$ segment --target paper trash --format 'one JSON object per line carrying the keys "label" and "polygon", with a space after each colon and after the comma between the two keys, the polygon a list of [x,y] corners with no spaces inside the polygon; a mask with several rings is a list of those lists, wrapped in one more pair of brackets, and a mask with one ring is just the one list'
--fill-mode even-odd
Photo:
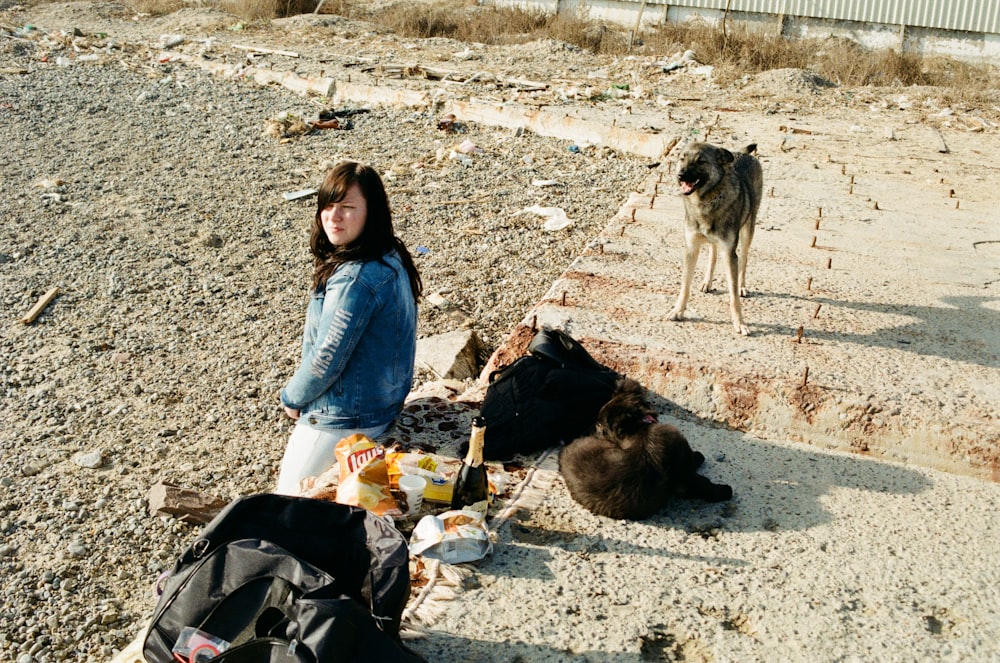
{"label": "paper trash", "polygon": [[543,226],[546,231],[556,231],[567,227],[572,224],[565,212],[562,208],[532,205],[514,214],[531,213],[548,219]]}
{"label": "paper trash", "polygon": [[429,515],[422,517],[412,532],[409,546],[411,554],[420,555],[450,564],[455,564],[480,560],[492,552],[492,545],[485,522],[485,515],[477,512],[465,510],[446,511],[439,515]]}

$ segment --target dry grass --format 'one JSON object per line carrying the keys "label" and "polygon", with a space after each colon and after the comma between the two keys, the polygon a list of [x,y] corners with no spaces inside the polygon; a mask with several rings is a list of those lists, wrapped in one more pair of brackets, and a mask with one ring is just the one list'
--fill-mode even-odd
{"label": "dry grass", "polygon": [[223,10],[250,21],[291,16],[313,12],[316,8],[317,4],[316,0],[219,0],[218,7]]}
{"label": "dry grass", "polygon": [[[157,16],[168,14],[183,8],[188,4],[183,0],[138,0],[128,3],[129,8],[136,13]],[[36,0],[35,4],[45,4],[50,1],[54,2],[56,0]]]}
{"label": "dry grass", "polygon": [[[998,88],[998,74],[995,67],[976,65],[941,57],[929,57],[886,49],[867,51],[851,40],[838,38],[796,40],[752,30],[742,25],[728,25],[726,29],[700,22],[669,24],[642,32],[629,49],[630,29],[589,19],[585,13],[564,12],[557,15],[519,9],[478,6],[474,0],[442,2],[399,2],[378,10],[365,10],[362,0],[339,0],[343,15],[375,22],[405,37],[443,37],[487,44],[509,44],[544,38],[560,40],[603,55],[621,55],[629,52],[640,55],[665,56],[691,49],[699,62],[716,66],[716,81],[724,85],[742,77],[780,68],[807,69],[842,86],[934,86],[947,88],[955,99],[974,101]],[[331,9],[329,3],[323,6],[324,12]]]}
{"label": "dry grass", "polygon": [[506,7],[481,6],[474,0],[465,0],[464,4],[457,2],[399,2],[372,10],[364,9],[365,3],[356,1],[346,8],[345,16],[367,20],[383,26],[404,37],[419,38],[438,37],[491,45],[514,44],[545,38],[558,40],[573,44],[597,53],[624,53],[627,49],[627,33],[599,22],[587,20],[584,15],[571,12],[552,14],[541,11]]}

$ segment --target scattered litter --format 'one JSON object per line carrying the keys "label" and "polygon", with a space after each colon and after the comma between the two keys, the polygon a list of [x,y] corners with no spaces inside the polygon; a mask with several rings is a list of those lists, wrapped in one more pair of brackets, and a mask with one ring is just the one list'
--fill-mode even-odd
{"label": "scattered litter", "polygon": [[563,208],[532,205],[514,214],[531,213],[548,219],[542,227],[547,231],[557,231],[572,225],[572,221],[567,216]]}
{"label": "scattered litter", "polygon": [[411,554],[437,559],[448,564],[460,564],[479,560],[492,553],[492,542],[488,533],[484,514],[467,510],[446,511],[439,515],[429,515],[422,517],[412,532],[409,546]]}
{"label": "scattered litter", "polygon": [[428,247],[422,246],[418,246],[416,250],[419,255],[425,255],[430,253],[430,249]]}
{"label": "scattered litter", "polygon": [[482,148],[478,147],[475,143],[467,139],[453,149],[462,154],[475,154],[483,152]]}
{"label": "scattered litter", "polygon": [[24,324],[29,324],[33,322],[56,296],[59,292],[59,287],[53,287],[44,294],[19,321]]}
{"label": "scattered litter", "polygon": [[697,64],[694,58],[694,53],[692,50],[688,50],[680,54],[676,54],[666,63],[661,64],[663,73],[667,73],[686,67],[691,64]]}
{"label": "scattered litter", "polygon": [[456,118],[454,114],[449,113],[444,116],[439,120],[437,124],[437,128],[444,131],[451,132],[455,130],[455,124]]}
{"label": "scattered litter", "polygon": [[325,109],[321,111],[317,117],[321,120],[342,119],[351,117],[362,114],[369,113],[371,109],[365,108],[360,108],[358,109]]}
{"label": "scattered litter", "polygon": [[231,48],[246,51],[252,54],[269,54],[280,55],[293,58],[298,58],[299,54],[295,52],[274,49],[240,44],[233,44]]}
{"label": "scattered litter", "polygon": [[350,121],[342,122],[336,118],[326,120],[317,120],[310,123],[312,128],[321,130],[328,129],[351,129],[353,126]]}
{"label": "scattered litter", "polygon": [[183,35],[161,35],[159,41],[159,48],[169,49],[182,44],[186,41],[186,37]]}
{"label": "scattered litter", "polygon": [[312,126],[300,117],[294,114],[286,112],[280,112],[277,118],[265,120],[265,126],[264,135],[273,138],[283,139],[306,134],[311,130]]}
{"label": "scattered litter", "polygon": [[282,194],[284,199],[288,201],[292,201],[297,200],[315,195],[318,193],[318,189],[314,188],[310,188],[289,192]]}
{"label": "scattered litter", "polygon": [[481,57],[469,48],[465,48],[463,51],[459,52],[453,54],[452,59],[460,61],[465,61],[477,59]]}
{"label": "scattered litter", "polygon": [[536,187],[540,187],[561,186],[560,182],[556,180],[550,179],[543,180],[539,179],[534,179],[536,180],[532,180],[531,185]]}
{"label": "scattered litter", "polygon": [[469,156],[465,154],[460,153],[453,149],[450,151],[449,156],[450,159],[458,161],[461,165],[465,166],[469,166],[473,164],[473,159]]}

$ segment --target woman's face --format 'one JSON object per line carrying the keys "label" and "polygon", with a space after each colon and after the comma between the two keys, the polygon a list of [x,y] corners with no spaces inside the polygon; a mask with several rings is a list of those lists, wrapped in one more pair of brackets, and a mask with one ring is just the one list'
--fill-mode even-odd
{"label": "woman's face", "polygon": [[335,246],[346,246],[359,238],[364,229],[367,215],[367,203],[358,184],[353,184],[347,190],[343,200],[330,204],[320,212],[320,217],[322,226],[328,240]]}

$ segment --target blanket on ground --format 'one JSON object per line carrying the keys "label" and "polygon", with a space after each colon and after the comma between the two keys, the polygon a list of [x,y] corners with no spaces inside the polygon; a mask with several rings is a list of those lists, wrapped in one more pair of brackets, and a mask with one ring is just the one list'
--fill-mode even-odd
{"label": "blanket on ground", "polygon": [[[477,384],[471,386],[451,381],[428,383],[411,393],[396,424],[376,441],[384,446],[432,454],[457,464],[461,459],[460,450],[469,437],[472,418],[478,414],[486,388]],[[478,563],[449,564],[411,554],[410,563],[411,596],[403,612],[401,633],[402,638],[419,638],[448,610],[448,602],[458,597],[473,581]],[[553,449],[530,459],[518,459],[505,463],[488,463],[488,471],[497,491],[496,499],[490,507],[487,519],[490,535],[495,544],[501,541],[504,526],[517,512],[534,510],[541,502],[558,473],[557,450]],[[147,663],[141,653],[147,627],[145,623],[133,641],[113,658],[111,663]],[[427,503],[419,515],[438,513],[448,509],[448,505]],[[398,521],[397,525],[408,537],[417,519]]]}

